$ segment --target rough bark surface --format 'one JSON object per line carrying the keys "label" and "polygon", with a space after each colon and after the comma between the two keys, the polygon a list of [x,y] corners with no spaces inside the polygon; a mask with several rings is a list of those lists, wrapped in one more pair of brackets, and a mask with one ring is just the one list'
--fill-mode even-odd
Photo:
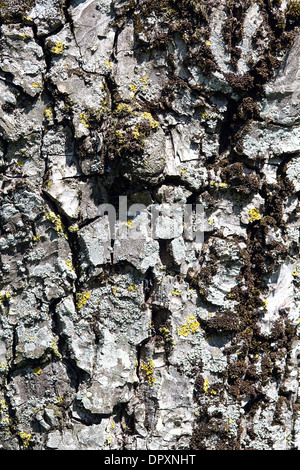
{"label": "rough bark surface", "polygon": [[[300,298],[299,292],[300,90],[300,1],[281,0],[0,0],[0,344],[0,444],[2,449],[124,449],[137,450],[300,449],[300,415],[298,389]],[[182,227],[182,214],[186,205],[203,205],[206,223],[203,245]],[[119,196],[127,196],[128,206],[143,204],[148,210],[130,213],[127,221],[116,218],[114,239],[108,215],[98,209],[104,203],[114,205],[119,215]],[[156,238],[145,223],[154,208],[159,209]],[[137,225],[144,236],[134,237]],[[129,239],[121,236],[123,227]]]}

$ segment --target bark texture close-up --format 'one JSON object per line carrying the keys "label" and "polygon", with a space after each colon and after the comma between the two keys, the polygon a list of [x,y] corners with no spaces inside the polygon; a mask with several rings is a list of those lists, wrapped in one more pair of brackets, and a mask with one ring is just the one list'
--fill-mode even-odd
{"label": "bark texture close-up", "polygon": [[300,348],[300,260],[299,255],[300,181],[300,0],[0,0],[0,450],[300,450],[300,411],[299,382]]}

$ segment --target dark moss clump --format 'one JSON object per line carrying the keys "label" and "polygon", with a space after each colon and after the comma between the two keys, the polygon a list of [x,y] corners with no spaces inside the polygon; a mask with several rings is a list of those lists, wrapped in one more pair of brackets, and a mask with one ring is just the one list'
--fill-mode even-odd
{"label": "dark moss clump", "polygon": [[35,0],[0,0],[0,20],[6,23],[17,23],[22,21],[24,16],[26,16],[26,13],[35,6]]}
{"label": "dark moss clump", "polygon": [[237,109],[237,115],[233,118],[240,120],[245,120],[256,118],[259,116],[257,105],[252,97],[248,96],[244,98],[243,98],[240,104]]}
{"label": "dark moss clump", "polygon": [[297,24],[297,22],[299,26],[300,16],[300,1],[298,0],[293,0],[289,2],[286,13],[286,17],[287,21],[293,24]]}
{"label": "dark moss clump", "polygon": [[268,185],[267,187],[263,186],[263,191],[265,194],[265,208],[266,206],[265,214],[273,219],[275,223],[278,228],[285,229],[286,225],[285,221],[283,220],[284,210],[284,203],[288,197],[295,193],[295,188],[292,182],[287,178],[283,174],[281,178],[278,178],[278,184]]}
{"label": "dark moss clump", "polygon": [[6,113],[10,113],[14,111],[15,107],[10,103],[5,103],[1,105],[1,107]]}
{"label": "dark moss clump", "polygon": [[234,187],[239,193],[247,195],[251,194],[251,192],[256,192],[260,190],[261,186],[261,180],[258,174],[254,173],[248,174],[244,174],[244,165],[240,162],[236,162],[226,166],[222,169],[221,174],[222,180],[228,184],[233,188]]}
{"label": "dark moss clump", "polygon": [[[203,72],[208,75],[217,67],[208,42],[210,34],[210,22],[209,17],[211,9],[211,2],[208,0],[204,1],[190,0],[170,0],[166,1],[158,0],[140,1],[133,15],[134,25],[134,29],[137,41],[139,41],[139,36],[143,31],[143,36],[147,38],[145,44],[144,39],[140,41],[139,48],[148,50],[153,48],[158,49],[167,49],[168,45],[171,44],[176,34],[181,36],[188,47],[188,49],[185,59],[187,65],[196,65],[202,68]],[[147,20],[151,15],[155,15],[156,19],[156,26],[149,25]],[[170,62],[170,54],[168,54],[168,59]]]}
{"label": "dark moss clump", "polygon": [[253,364],[249,364],[243,360],[238,360],[231,363],[227,368],[226,377],[228,385],[228,389],[229,393],[238,398],[238,397],[248,395],[253,398],[253,397],[257,396],[256,383],[258,379],[256,368]]}
{"label": "dark moss clump", "polygon": [[242,1],[240,0],[232,1],[234,0],[227,0],[226,5],[227,13],[227,17],[224,23],[222,31],[227,51],[231,54],[231,64],[234,70],[237,71],[237,64],[239,59],[241,55],[241,48],[237,45],[242,41],[243,35],[243,21],[245,14],[247,10],[251,4],[251,0]]}
{"label": "dark moss clump", "polygon": [[242,163],[240,162],[236,162],[234,163],[229,165],[224,168],[221,173],[222,178],[224,182],[231,184],[244,184],[244,168]]}
{"label": "dark moss clump", "polygon": [[208,320],[205,326],[206,331],[209,333],[213,332],[214,333],[218,332],[231,333],[238,333],[241,329],[241,324],[239,315],[237,313],[230,310],[227,310],[223,312],[219,312],[214,316]]}
{"label": "dark moss clump", "polygon": [[203,413],[204,414],[199,417],[199,421],[196,426],[194,430],[190,444],[192,450],[206,450],[209,448],[208,443],[211,438],[211,442],[213,442],[214,450],[238,450],[239,446],[238,439],[232,438],[229,434],[228,426],[224,419],[219,415],[212,417],[207,416]]}
{"label": "dark moss clump", "polygon": [[248,72],[245,73],[241,76],[230,72],[226,74],[226,76],[228,83],[238,92],[248,92],[253,89],[254,85],[255,85],[254,81],[254,77]]}
{"label": "dark moss clump", "polygon": [[189,65],[194,65],[199,66],[205,75],[209,75],[213,71],[217,70],[217,66],[213,55],[210,48],[211,47],[204,43],[199,45],[194,49],[189,51],[186,56],[186,60]]}
{"label": "dark moss clump", "polygon": [[275,70],[279,67],[280,63],[280,62],[274,55],[270,54],[268,54],[257,63],[254,70],[253,71],[253,76],[257,87],[259,88],[272,78],[273,75]]}

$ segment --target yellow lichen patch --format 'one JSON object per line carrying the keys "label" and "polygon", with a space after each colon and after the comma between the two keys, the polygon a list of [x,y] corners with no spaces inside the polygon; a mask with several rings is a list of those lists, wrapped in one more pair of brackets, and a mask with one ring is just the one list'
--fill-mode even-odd
{"label": "yellow lichen patch", "polygon": [[116,296],[117,291],[118,287],[116,285],[113,289],[113,295]]}
{"label": "yellow lichen patch", "polygon": [[24,449],[29,447],[30,440],[31,442],[32,435],[28,433],[22,431],[18,433],[22,441]]}
{"label": "yellow lichen patch", "polygon": [[138,128],[135,126],[133,126],[131,130],[133,137],[137,140],[141,139],[143,136],[140,132]]}
{"label": "yellow lichen patch", "polygon": [[64,401],[64,400],[63,396],[57,396],[57,401],[59,405],[62,405]]}
{"label": "yellow lichen patch", "polygon": [[165,327],[161,327],[160,326],[159,331],[165,339],[166,338],[169,336],[170,332],[171,331],[167,328]]}
{"label": "yellow lichen patch", "polygon": [[142,118],[149,122],[152,129],[154,129],[158,127],[159,126],[159,122],[155,120],[154,119],[152,115],[148,112],[143,112],[141,115]]}
{"label": "yellow lichen patch", "polygon": [[74,266],[72,260],[67,259],[66,262],[67,267],[71,270],[69,271],[75,272]]}
{"label": "yellow lichen patch", "polygon": [[187,317],[186,324],[184,324],[178,327],[177,332],[178,335],[181,336],[187,336],[191,333],[193,333],[193,334],[197,331],[200,326],[200,323],[197,321],[195,316],[193,315],[189,315],[191,316]]}
{"label": "yellow lichen patch", "polygon": [[209,382],[206,378],[204,381],[203,389],[205,393],[208,393],[209,386]]}
{"label": "yellow lichen patch", "polygon": [[177,296],[181,296],[181,291],[177,289],[173,289],[171,293],[172,295]]}
{"label": "yellow lichen patch", "polygon": [[76,293],[76,307],[79,309],[83,307],[86,303],[89,298],[91,297],[91,293],[87,292],[84,292],[80,293]]}
{"label": "yellow lichen patch", "polygon": [[134,228],[134,224],[132,219],[129,219],[126,224],[126,225],[129,229],[133,229]]}
{"label": "yellow lichen patch", "polygon": [[293,271],[292,274],[293,277],[298,277],[298,271],[297,266],[295,266]]}
{"label": "yellow lichen patch", "polygon": [[33,242],[35,242],[36,243],[40,241],[40,236],[39,235],[35,235],[34,237],[33,235]]}
{"label": "yellow lichen patch", "polygon": [[63,224],[59,215],[57,216],[51,211],[50,211],[46,213],[46,219],[50,221],[53,225],[54,224],[55,231],[56,231],[58,236],[62,236],[64,233],[65,228]]}
{"label": "yellow lichen patch", "polygon": [[211,227],[213,225],[214,221],[213,217],[209,217],[208,219],[208,223]]}
{"label": "yellow lichen patch", "polygon": [[261,215],[260,215],[258,210],[255,208],[248,210],[248,219],[250,223],[261,219]]}
{"label": "yellow lichen patch", "polygon": [[135,84],[131,83],[130,82],[129,88],[130,86],[130,91],[134,94],[136,92],[137,88]]}
{"label": "yellow lichen patch", "polygon": [[140,79],[141,83],[142,81],[143,87],[149,86],[149,81],[147,77],[145,76],[141,78]]}
{"label": "yellow lichen patch", "polygon": [[133,110],[131,106],[125,103],[119,103],[116,109],[116,113],[120,113],[124,112],[130,114],[134,111]]}
{"label": "yellow lichen patch", "polygon": [[169,328],[165,327],[166,326],[161,326],[158,330],[160,334],[161,334],[164,339],[164,341],[168,343],[168,345],[172,348],[174,348],[175,344],[175,342],[172,337]]}
{"label": "yellow lichen patch", "polygon": [[199,327],[200,325],[201,324],[197,321],[195,316],[194,315],[190,315],[187,319],[187,324],[192,333],[195,333]]}
{"label": "yellow lichen patch", "polygon": [[268,299],[264,299],[263,301],[263,305],[262,306],[264,310],[267,310],[268,303]]}
{"label": "yellow lichen patch", "polygon": [[5,399],[1,399],[0,402],[0,413],[6,410],[7,410],[8,407],[6,403]]}
{"label": "yellow lichen patch", "polygon": [[179,326],[177,330],[177,334],[180,336],[185,336],[185,337],[189,335],[190,333],[190,331],[188,325],[184,324],[184,325]]}
{"label": "yellow lichen patch", "polygon": [[76,223],[72,225],[68,228],[68,230],[69,232],[74,233],[78,231],[79,231],[79,227],[77,223]]}
{"label": "yellow lichen patch", "polygon": [[140,368],[146,372],[146,376],[149,384],[151,387],[156,380],[155,376],[154,378],[153,376],[155,365],[152,359],[150,359],[147,364],[142,364]]}
{"label": "yellow lichen patch", "polygon": [[42,85],[36,82],[35,81],[32,85],[32,87],[37,88],[41,88],[42,86]]}
{"label": "yellow lichen patch", "polygon": [[80,122],[87,128],[89,128],[88,118],[86,114],[84,113],[80,113]]}
{"label": "yellow lichen patch", "polygon": [[59,55],[63,53],[64,51],[64,43],[62,42],[57,42],[55,46],[52,47],[51,52],[57,55]]}
{"label": "yellow lichen patch", "polygon": [[60,360],[62,357],[62,356],[58,349],[58,341],[55,337],[52,341],[51,348],[55,356],[59,358]]}
{"label": "yellow lichen patch", "polygon": [[131,284],[128,288],[129,292],[130,291],[136,292],[137,288],[136,284]]}
{"label": "yellow lichen patch", "polygon": [[35,375],[41,375],[42,371],[42,368],[38,366],[37,367],[33,369],[34,376]]}
{"label": "yellow lichen patch", "polygon": [[2,361],[4,362],[0,362],[0,371],[2,371],[3,372],[8,370],[9,368],[7,361]]}
{"label": "yellow lichen patch", "polygon": [[12,297],[10,293],[7,291],[3,292],[5,293],[0,293],[0,304],[6,301],[7,302],[9,302]]}
{"label": "yellow lichen patch", "polygon": [[18,35],[21,39],[26,40],[26,39],[30,39],[30,36],[27,35],[22,33],[19,33]]}
{"label": "yellow lichen patch", "polygon": [[51,107],[47,108],[44,112],[44,114],[48,122],[50,122],[52,120],[53,116],[53,111]]}
{"label": "yellow lichen patch", "polygon": [[105,63],[109,68],[112,68],[112,66],[111,62],[107,60]]}
{"label": "yellow lichen patch", "polygon": [[124,133],[120,130],[115,130],[115,134],[117,138],[117,142],[120,144],[123,144],[125,141]]}

